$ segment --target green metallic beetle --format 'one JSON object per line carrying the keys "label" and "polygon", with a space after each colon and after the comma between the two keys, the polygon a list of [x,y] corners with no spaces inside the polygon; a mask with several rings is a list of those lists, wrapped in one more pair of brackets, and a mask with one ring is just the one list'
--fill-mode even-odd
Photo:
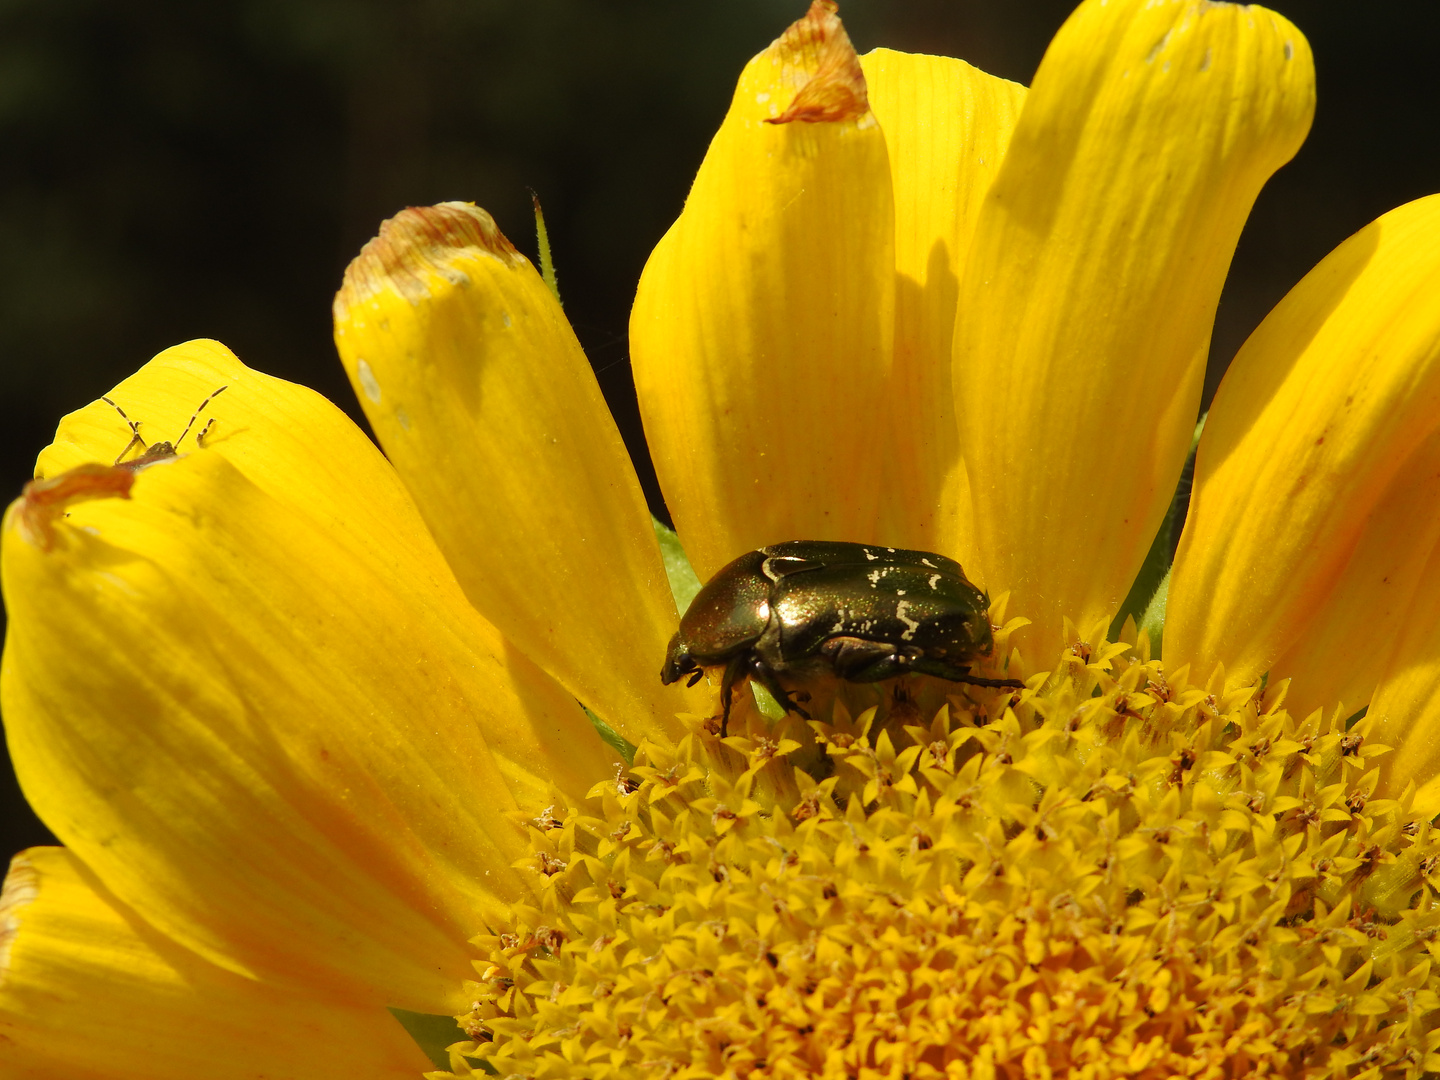
{"label": "green metallic beetle", "polygon": [[851,682],[874,682],[914,672],[986,687],[1022,688],[1020,681],[970,676],[970,664],[993,651],[988,597],[965,577],[960,564],[940,554],[838,541],[790,541],[750,551],[718,571],[695,596],[670,643],[660,680],[668,686],[689,674],[692,687],[708,668],[723,666],[721,734],[726,734],[734,684],[747,677],[757,679],[785,709],[810,718],[778,681],[779,673],[805,678],[826,673]]}

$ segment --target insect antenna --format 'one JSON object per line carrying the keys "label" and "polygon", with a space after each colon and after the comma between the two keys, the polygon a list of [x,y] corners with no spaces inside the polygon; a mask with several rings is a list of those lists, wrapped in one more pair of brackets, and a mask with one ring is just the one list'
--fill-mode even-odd
{"label": "insect antenna", "polygon": [[119,414],[129,427],[133,436],[115,460],[114,464],[118,465],[137,443],[143,451],[147,446],[140,432],[140,427],[138,422],[131,420],[121,407],[107,396],[103,396],[99,399],[110,405]]}
{"label": "insect antenna", "polygon": [[[191,429],[196,420],[210,402],[221,393],[228,388],[228,383],[212,392],[197,408],[179,437],[175,441],[173,446],[178,452],[178,447],[185,436]],[[197,436],[197,445],[201,443],[215,421],[212,417]]]}

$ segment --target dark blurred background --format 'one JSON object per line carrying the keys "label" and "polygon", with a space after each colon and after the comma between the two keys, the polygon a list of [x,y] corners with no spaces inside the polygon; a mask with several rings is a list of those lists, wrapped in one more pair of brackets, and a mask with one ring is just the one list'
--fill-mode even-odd
{"label": "dark blurred background", "polygon": [[[330,343],[329,303],[346,263],[385,218],[404,206],[467,198],[491,210],[514,243],[534,258],[529,187],[542,196],[567,310],[634,449],[641,448],[625,339],[628,306],[646,255],[676,215],[743,63],[805,10],[802,0],[169,0],[0,0],[0,490],[17,495],[60,415],[95,398],[163,347],[198,336],[221,338],[253,367],[316,387],[360,418]],[[1207,396],[1247,333],[1296,280],[1343,238],[1392,206],[1440,189],[1440,87],[1432,60],[1440,9],[1433,1],[1273,0],[1311,39],[1319,73],[1319,109],[1309,142],[1263,193],[1240,245],[1218,317]],[[860,51],[879,45],[960,56],[995,74],[1029,83],[1049,38],[1072,7],[1068,0],[845,0],[841,12]],[[51,839],[0,768],[0,855]]]}

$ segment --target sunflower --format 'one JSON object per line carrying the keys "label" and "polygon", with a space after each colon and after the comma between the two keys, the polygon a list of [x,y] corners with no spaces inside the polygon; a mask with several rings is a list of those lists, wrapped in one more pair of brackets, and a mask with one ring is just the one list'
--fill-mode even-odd
{"label": "sunflower", "polygon": [[[548,1077],[1416,1076],[1437,1071],[1440,762],[1440,198],[1402,206],[1343,243],[1282,301],[1235,358],[1190,459],[1211,321],[1238,232],[1261,185],[1300,145],[1314,108],[1306,39],[1268,10],[1195,0],[1086,0],[1058,33],[1028,91],[946,58],[853,50],[831,2],[819,1],[746,68],[681,216],[648,261],[631,319],[633,365],[647,436],[679,536],[653,523],[592,374],[550,288],[480,209],[460,202],[401,212],[353,261],[335,304],[337,346],[386,456],[322,397],[249,369],[215,341],[176,346],[63,423],[4,522],[3,583],[10,619],[0,686],[10,745],[27,797],[66,846],[17,856],[0,903],[0,1059],[7,1076],[402,1077],[422,1073]],[[755,690],[721,728],[717,690],[657,678],[680,607],[737,553],[786,539],[841,540],[945,553],[991,593],[994,648],[976,669],[1024,685],[977,687],[917,676],[878,685],[811,679],[806,718]],[[1193,467],[1193,493],[1171,565],[1176,481]]]}

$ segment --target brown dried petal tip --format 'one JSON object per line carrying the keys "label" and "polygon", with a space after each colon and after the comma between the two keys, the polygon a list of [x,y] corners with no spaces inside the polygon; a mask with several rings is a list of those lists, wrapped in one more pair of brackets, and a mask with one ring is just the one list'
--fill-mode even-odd
{"label": "brown dried petal tip", "polygon": [[869,111],[867,88],[859,59],[837,13],[838,5],[832,0],[814,0],[804,17],[791,25],[772,48],[783,65],[809,75],[787,109],[779,116],[765,121],[774,124],[783,124],[798,120],[806,122],[831,122],[859,118]]}
{"label": "brown dried petal tip", "polygon": [[348,267],[334,303],[335,320],[344,321],[349,308],[386,289],[394,289],[414,303],[424,299],[429,293],[428,280],[436,273],[457,281],[453,257],[465,251],[497,257],[510,266],[523,259],[486,211],[468,202],[446,202],[429,207],[409,207],[383,223],[378,236],[368,242]]}
{"label": "brown dried petal tip", "polygon": [[129,498],[138,470],[125,464],[113,465],[83,464],[51,478],[33,480],[25,486],[18,511],[18,527],[23,539],[47,552],[53,548],[55,540],[55,524],[71,504],[91,499],[114,497]]}

